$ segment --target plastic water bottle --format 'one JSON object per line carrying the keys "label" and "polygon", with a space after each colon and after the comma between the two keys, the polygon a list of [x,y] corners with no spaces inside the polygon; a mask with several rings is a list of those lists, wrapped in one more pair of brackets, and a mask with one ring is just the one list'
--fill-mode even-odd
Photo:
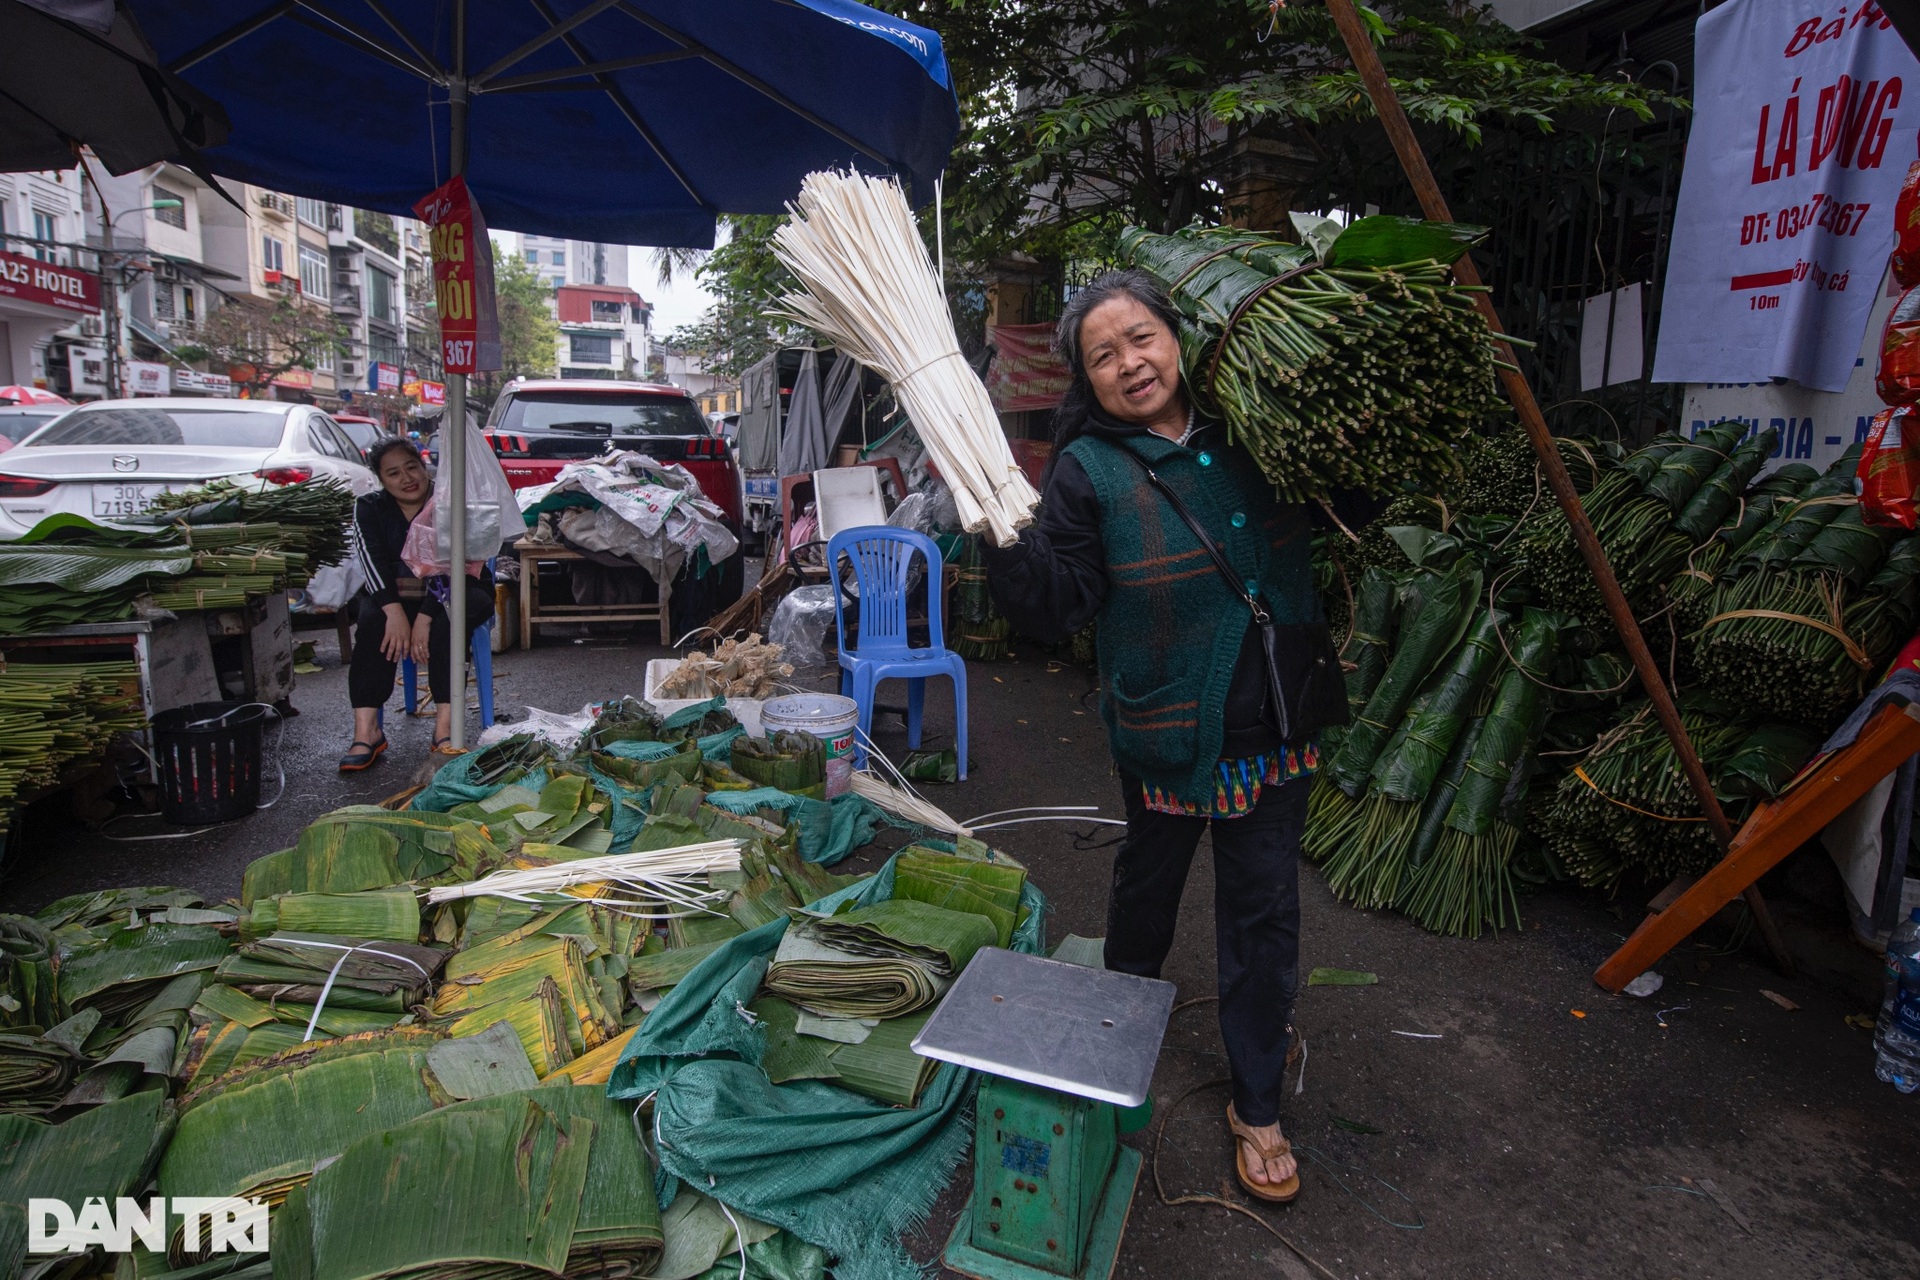
{"label": "plastic water bottle", "polygon": [[1890,937],[1886,960],[1886,995],[1877,1021],[1874,1039],[1877,1077],[1907,1094],[1920,1090],[1920,908],[1913,909],[1909,920],[1896,928]]}

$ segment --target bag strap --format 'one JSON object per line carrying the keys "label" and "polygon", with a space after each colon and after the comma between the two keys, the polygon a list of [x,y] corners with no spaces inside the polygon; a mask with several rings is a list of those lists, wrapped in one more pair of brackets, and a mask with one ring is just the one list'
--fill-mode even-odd
{"label": "bag strap", "polygon": [[1223,551],[1174,490],[1145,461],[1122,446],[1119,450],[1141,466],[1150,482],[1171,505],[1211,557],[1216,568],[1232,592],[1240,597],[1249,608],[1256,623],[1263,627],[1271,625],[1271,616],[1255,597],[1248,592]]}

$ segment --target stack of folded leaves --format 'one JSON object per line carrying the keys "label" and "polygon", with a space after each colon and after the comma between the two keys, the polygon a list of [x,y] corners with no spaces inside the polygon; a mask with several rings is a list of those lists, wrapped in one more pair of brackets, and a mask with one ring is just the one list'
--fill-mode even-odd
{"label": "stack of folded leaves", "polygon": [[447,1030],[456,1037],[474,1034],[501,1020],[508,1022],[522,1042],[537,1077],[542,1078],[620,1032],[619,999],[609,1003],[603,985],[590,973],[582,937],[542,932],[556,921],[546,916],[458,952],[447,963],[445,980],[433,1005],[434,1016],[447,1020]]}
{"label": "stack of folded leaves", "polygon": [[[314,1175],[315,1167],[337,1156],[357,1139],[385,1131],[432,1110],[436,1103],[428,1055],[438,1036],[411,1027],[396,1031],[313,1044],[226,1073],[181,1099],[178,1124],[157,1170],[157,1193],[168,1197],[196,1195],[260,1198],[273,1208]],[[176,1268],[207,1262],[210,1255],[192,1249],[176,1226],[170,1250]],[[279,1225],[275,1223],[275,1254],[279,1253]],[[204,1233],[196,1243],[209,1244]]]}
{"label": "stack of folded leaves", "polygon": [[902,850],[895,864],[894,899],[908,899],[962,912],[984,916],[993,922],[996,931],[995,946],[1008,948],[1014,931],[1026,914],[1019,901],[1027,878],[1025,869],[1007,861],[988,862],[915,845]]}
{"label": "stack of folded leaves", "polygon": [[938,999],[979,948],[996,944],[998,930],[988,917],[897,898],[831,916],[808,916],[796,921],[787,931],[766,977],[766,990],[818,1015],[848,1018],[893,1018],[916,1011]]}
{"label": "stack of folded leaves", "polygon": [[447,955],[442,950],[405,942],[283,931],[242,945],[216,969],[217,980],[258,1000],[307,1006],[310,1016],[315,1006],[399,1015],[425,1000]]}
{"label": "stack of folded leaves", "polygon": [[[653,1275],[664,1243],[652,1165],[630,1115],[597,1085],[522,1089],[455,1103],[336,1148],[337,1156],[289,1196],[273,1227],[275,1273],[308,1276],[480,1277],[485,1276],[635,1277]],[[422,1205],[457,1207],[459,1212],[420,1213]]]}

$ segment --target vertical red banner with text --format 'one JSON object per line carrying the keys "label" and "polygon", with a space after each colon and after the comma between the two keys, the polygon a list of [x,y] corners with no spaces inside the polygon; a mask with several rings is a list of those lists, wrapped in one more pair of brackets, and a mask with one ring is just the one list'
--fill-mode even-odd
{"label": "vertical red banner with text", "polygon": [[482,215],[463,178],[456,177],[417,203],[414,212],[430,229],[437,313],[440,325],[443,367],[446,372],[466,374],[501,368],[501,353],[490,241]]}

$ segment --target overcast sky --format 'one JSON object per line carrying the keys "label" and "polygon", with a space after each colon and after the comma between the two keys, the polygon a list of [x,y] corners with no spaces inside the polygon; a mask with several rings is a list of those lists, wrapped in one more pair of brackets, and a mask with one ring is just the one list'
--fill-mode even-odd
{"label": "overcast sky", "polygon": [[[652,331],[657,337],[666,337],[676,329],[694,322],[712,305],[713,298],[697,281],[691,272],[676,272],[672,287],[664,288],[658,282],[653,262],[653,250],[643,246],[630,246],[628,250],[629,285],[654,307]],[[515,252],[516,239],[513,232],[491,231],[497,252]]]}

